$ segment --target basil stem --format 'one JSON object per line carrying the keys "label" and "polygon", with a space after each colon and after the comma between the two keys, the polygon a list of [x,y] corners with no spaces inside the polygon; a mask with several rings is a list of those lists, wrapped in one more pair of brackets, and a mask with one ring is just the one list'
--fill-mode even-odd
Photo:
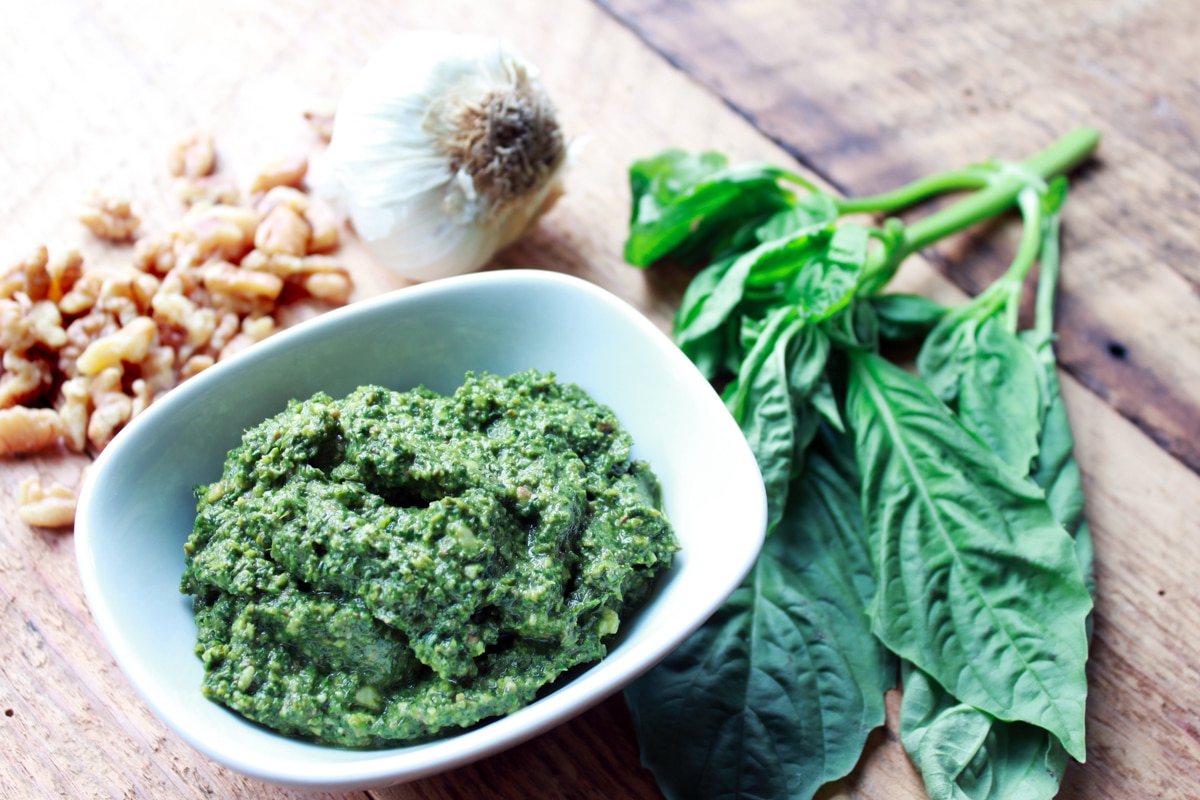
{"label": "basil stem", "polygon": [[[1030,175],[1045,181],[1067,172],[1084,161],[1095,149],[1099,141],[1099,133],[1095,128],[1081,127],[1070,132],[1042,151],[1011,169],[999,169],[981,188],[953,205],[932,214],[905,227],[903,235],[893,248],[883,248],[873,251],[866,266],[863,284],[875,288],[885,284],[906,257],[945,238],[1001,213],[1015,204],[1021,192],[1030,186]],[[850,208],[858,211],[899,209],[911,204],[897,205],[901,201],[925,199],[936,184],[926,185],[919,181],[907,188],[873,198],[865,198],[839,205],[839,210]],[[950,186],[960,179],[962,185],[966,186],[968,173],[973,176],[978,173],[978,167],[957,173],[946,173],[945,185]]]}

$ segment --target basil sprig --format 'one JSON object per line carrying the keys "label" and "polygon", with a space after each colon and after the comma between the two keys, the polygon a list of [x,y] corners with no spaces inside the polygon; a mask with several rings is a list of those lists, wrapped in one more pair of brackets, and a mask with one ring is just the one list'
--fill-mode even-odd
{"label": "basil sprig", "polygon": [[[1059,227],[1067,173],[1099,143],[1096,131],[1079,128],[1024,163],[990,162],[932,176],[883,196],[836,199],[789,172],[758,164],[731,168],[721,155],[669,152],[632,166],[633,215],[626,259],[641,267],[667,257],[700,265],[675,317],[675,340],[717,387],[758,460],[768,495],[770,538],[744,585],[700,631],[626,692],[645,761],[669,797],[812,797],[821,785],[848,774],[860,757],[869,731],[884,722],[883,694],[902,680],[901,738],[933,798],[1036,800],[1056,794],[1068,756],[1083,761],[1092,552],[1072,438],[1058,386],[1053,345],[1053,303],[1059,268]],[[883,294],[902,261],[913,252],[1015,206],[1022,215],[1024,235],[1008,271],[977,297],[950,310],[918,295]],[[878,225],[863,224],[862,213],[893,214],[951,191],[965,195],[957,202],[908,226],[891,216]],[[885,360],[879,345],[890,340],[920,343],[915,375]],[[1034,325],[1019,331],[1020,298],[1035,265],[1039,267]]]}

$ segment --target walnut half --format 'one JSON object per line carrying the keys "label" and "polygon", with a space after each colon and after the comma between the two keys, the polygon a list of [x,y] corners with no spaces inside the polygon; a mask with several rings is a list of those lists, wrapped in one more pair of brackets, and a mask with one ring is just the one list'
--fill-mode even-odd
{"label": "walnut half", "polygon": [[28,525],[49,528],[60,528],[73,526],[77,503],[77,496],[75,491],[53,480],[48,487],[44,487],[39,476],[35,475],[24,479],[19,486],[18,495],[18,517]]}

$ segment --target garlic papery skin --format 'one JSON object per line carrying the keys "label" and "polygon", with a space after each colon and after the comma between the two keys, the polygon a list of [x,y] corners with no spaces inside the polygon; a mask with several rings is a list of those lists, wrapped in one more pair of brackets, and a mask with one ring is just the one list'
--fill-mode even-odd
{"label": "garlic papery skin", "polygon": [[501,39],[433,31],[415,31],[395,37],[376,53],[346,89],[336,111],[332,140],[314,169],[313,187],[351,220],[356,231],[378,262],[406,277],[420,281],[467,272],[481,267],[495,252],[519,238],[560,195],[566,147],[553,104],[538,77],[538,70]]}

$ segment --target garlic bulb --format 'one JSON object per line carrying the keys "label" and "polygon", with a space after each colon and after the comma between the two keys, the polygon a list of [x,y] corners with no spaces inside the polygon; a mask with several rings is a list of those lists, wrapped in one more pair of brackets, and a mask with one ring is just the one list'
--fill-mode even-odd
{"label": "garlic bulb", "polygon": [[423,280],[466,272],[480,267],[498,250],[519,238],[561,194],[561,175],[566,149],[553,106],[538,78],[537,70],[501,39],[421,30],[398,36],[381,49],[347,88],[337,108],[331,142],[313,177],[314,188],[348,216],[377,261],[407,277]]}

